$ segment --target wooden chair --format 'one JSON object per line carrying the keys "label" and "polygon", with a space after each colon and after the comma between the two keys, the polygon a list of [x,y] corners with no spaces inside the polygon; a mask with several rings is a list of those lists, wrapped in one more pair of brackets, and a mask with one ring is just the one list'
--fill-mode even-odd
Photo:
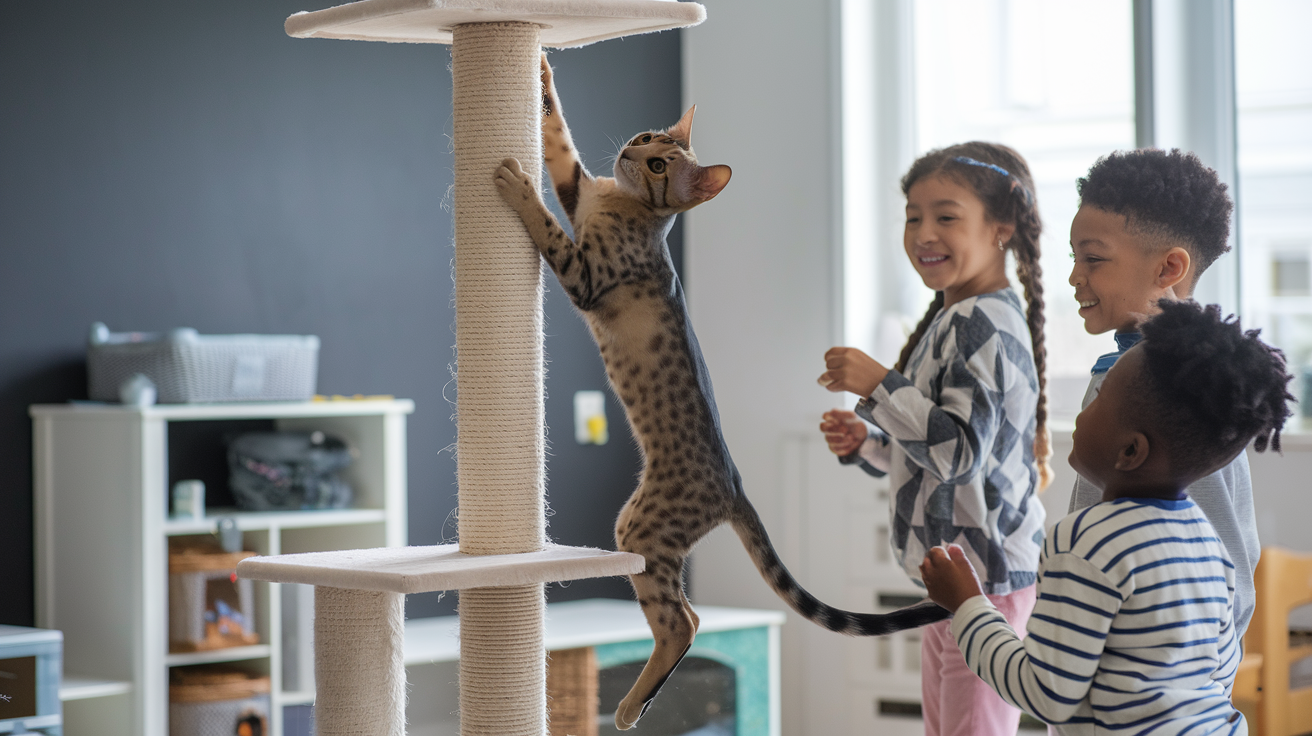
{"label": "wooden chair", "polygon": [[1312,688],[1290,691],[1290,667],[1293,662],[1312,655],[1312,645],[1290,646],[1288,617],[1291,610],[1312,603],[1312,555],[1293,552],[1279,548],[1262,549],[1255,576],[1256,610],[1245,637],[1245,656],[1237,674],[1232,695],[1237,708],[1258,715],[1255,733],[1261,736],[1295,736],[1312,732]]}

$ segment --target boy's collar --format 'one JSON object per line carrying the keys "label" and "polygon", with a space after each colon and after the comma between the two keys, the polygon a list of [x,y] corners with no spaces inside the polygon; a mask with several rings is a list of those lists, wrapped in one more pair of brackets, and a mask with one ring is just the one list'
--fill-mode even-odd
{"label": "boy's collar", "polygon": [[1124,353],[1140,341],[1142,335],[1138,332],[1126,332],[1114,334],[1118,350],[1112,353],[1105,354],[1099,357],[1091,370],[1091,375],[1098,375],[1107,372]]}
{"label": "boy's collar", "polygon": [[1196,504],[1186,494],[1182,494],[1179,498],[1170,499],[1139,497],[1121,497],[1111,503],[1131,503],[1143,505],[1149,505],[1168,510],[1184,510]]}

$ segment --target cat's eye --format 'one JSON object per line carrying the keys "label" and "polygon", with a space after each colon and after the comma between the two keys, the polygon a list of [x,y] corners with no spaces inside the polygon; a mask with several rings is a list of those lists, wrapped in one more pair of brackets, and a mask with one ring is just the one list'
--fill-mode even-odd
{"label": "cat's eye", "polygon": [[652,140],[652,136],[649,134],[644,134],[641,138],[641,144],[647,144]]}
{"label": "cat's eye", "polygon": [[664,160],[659,158],[650,158],[647,163],[650,170],[655,173],[658,174],[664,173],[666,169],[666,164]]}

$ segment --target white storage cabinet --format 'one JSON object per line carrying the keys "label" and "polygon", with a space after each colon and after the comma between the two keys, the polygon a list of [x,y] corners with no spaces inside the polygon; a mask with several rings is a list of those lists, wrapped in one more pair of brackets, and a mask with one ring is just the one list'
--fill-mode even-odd
{"label": "white storage cabinet", "polygon": [[[271,677],[271,733],[281,736],[283,706],[313,702],[313,691],[288,692],[282,688],[282,598],[277,584],[256,583],[256,624],[260,645],[182,654],[168,653],[167,554],[169,536],[211,533],[218,517],[233,517],[243,533],[244,548],[266,555],[301,552],[406,545],[406,417],[415,408],[410,400],[350,400],[318,402],[127,406],[79,404],[31,406],[34,427],[34,493],[37,626],[64,631],[64,688],[65,736],[165,736],[167,732],[169,667],[211,662],[240,662]],[[278,429],[326,432],[341,437],[360,453],[346,474],[356,492],[352,509],[253,513],[209,507],[205,520],[171,520],[168,515],[168,427],[171,422],[272,419]]]}

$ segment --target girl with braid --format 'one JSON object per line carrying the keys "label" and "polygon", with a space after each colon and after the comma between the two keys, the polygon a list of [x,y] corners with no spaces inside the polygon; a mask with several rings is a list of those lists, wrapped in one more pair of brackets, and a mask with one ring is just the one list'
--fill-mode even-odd
{"label": "girl with braid", "polygon": [[[952,543],[959,545],[980,575],[983,591],[1015,630],[1022,633],[1035,603],[1035,579],[1044,538],[1044,509],[1034,494],[1051,479],[1045,397],[1042,290],[1039,240],[1041,225],[1028,166],[1018,152],[998,144],[971,142],[932,151],[916,161],[900,183],[907,201],[904,247],[916,271],[936,296],[891,370],[854,348],[836,347],[825,353],[826,371],[818,381],[830,391],[850,391],[861,397],[855,412],[836,410],[825,413],[820,429],[840,462],[857,465],[874,476],[890,475],[891,536],[895,556],[914,583],[923,587],[919,566],[931,547]],[[1012,736],[1021,715],[969,669],[945,621],[924,627],[921,657],[923,710],[926,736]],[[1006,269],[1006,251],[1014,254],[1025,303],[1011,289]]]}

